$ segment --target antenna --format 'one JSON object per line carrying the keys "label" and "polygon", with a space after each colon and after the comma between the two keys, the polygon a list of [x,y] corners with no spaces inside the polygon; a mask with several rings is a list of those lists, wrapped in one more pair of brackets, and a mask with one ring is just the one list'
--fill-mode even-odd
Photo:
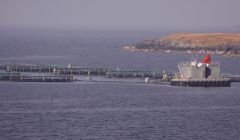
{"label": "antenna", "polygon": [[195,47],[196,55],[196,59],[195,57],[197,63],[198,61],[198,56],[197,47],[199,43],[198,39],[197,41],[197,45]]}
{"label": "antenna", "polygon": [[195,58],[193,53],[192,56],[191,61],[195,61]]}
{"label": "antenna", "polygon": [[198,61],[198,57],[197,46],[196,48],[196,59],[195,57],[196,61],[197,63]]}

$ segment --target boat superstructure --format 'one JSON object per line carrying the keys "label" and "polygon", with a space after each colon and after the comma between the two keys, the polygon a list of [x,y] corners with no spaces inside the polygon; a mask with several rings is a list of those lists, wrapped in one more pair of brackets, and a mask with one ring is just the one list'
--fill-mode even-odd
{"label": "boat superstructure", "polygon": [[171,85],[178,86],[188,86],[207,87],[229,87],[231,86],[231,82],[230,79],[224,78],[221,75],[220,67],[220,63],[218,62],[212,62],[210,53],[201,61],[203,62],[197,62],[197,60],[195,60],[188,62],[182,62],[178,63],[179,75],[172,79],[171,81]]}

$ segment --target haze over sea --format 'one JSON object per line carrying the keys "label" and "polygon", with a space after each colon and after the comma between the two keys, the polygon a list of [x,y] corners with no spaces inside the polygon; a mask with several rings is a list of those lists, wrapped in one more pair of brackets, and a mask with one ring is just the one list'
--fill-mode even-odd
{"label": "haze over sea", "polygon": [[[0,82],[0,139],[107,139],[111,140],[116,139],[152,139],[150,140],[161,139],[171,140],[188,139],[201,140],[205,139],[218,140],[239,140],[240,136],[240,84],[235,83],[229,88],[198,88],[172,87],[168,85],[151,84],[120,82],[85,82],[63,83],[32,83]],[[120,31],[116,32],[92,31],[58,31],[36,30],[0,30],[0,63],[43,64],[58,64],[65,65],[69,64],[78,65],[84,67],[103,67],[124,69],[131,70],[156,70],[177,71],[177,62],[182,61],[191,60],[192,54],[174,53],[146,52],[129,52],[121,49],[121,47],[128,44],[135,43],[147,38],[165,36],[168,32],[142,32]],[[217,55],[212,55],[213,60],[221,62],[222,72],[236,74],[240,74],[240,64],[239,57],[225,57]],[[204,55],[198,55],[199,61]]]}

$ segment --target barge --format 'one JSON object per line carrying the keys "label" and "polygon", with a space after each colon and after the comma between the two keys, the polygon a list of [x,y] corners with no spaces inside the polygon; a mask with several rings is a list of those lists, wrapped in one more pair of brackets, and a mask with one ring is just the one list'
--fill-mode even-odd
{"label": "barge", "polygon": [[179,74],[172,79],[171,80],[171,85],[176,86],[203,87],[230,87],[231,85],[231,81],[229,78],[225,78],[221,76],[220,67],[220,63],[218,62],[212,62],[210,54],[209,54],[201,61],[203,62],[197,62],[197,60],[195,60],[188,62],[182,62],[178,63]]}

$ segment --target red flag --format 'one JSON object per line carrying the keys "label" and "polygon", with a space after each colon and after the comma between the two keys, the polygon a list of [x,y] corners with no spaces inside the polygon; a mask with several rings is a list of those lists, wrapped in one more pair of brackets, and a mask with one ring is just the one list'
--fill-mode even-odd
{"label": "red flag", "polygon": [[210,64],[211,62],[211,55],[209,54],[206,56],[205,57],[202,62],[203,63],[205,63]]}

